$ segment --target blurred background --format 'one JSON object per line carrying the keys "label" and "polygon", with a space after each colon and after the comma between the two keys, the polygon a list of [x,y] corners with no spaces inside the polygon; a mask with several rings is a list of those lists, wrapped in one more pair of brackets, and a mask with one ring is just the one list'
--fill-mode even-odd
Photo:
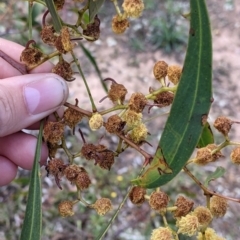
{"label": "blurred background", "polygon": [[[83,45],[87,48],[95,59],[103,78],[110,77],[122,84],[128,89],[127,99],[134,92],[141,92],[147,95],[149,87],[159,86],[153,77],[152,70],[155,62],[162,59],[169,64],[183,65],[188,39],[188,21],[180,15],[189,12],[189,1],[183,0],[164,0],[160,1],[150,0],[145,0],[145,9],[142,16],[138,19],[131,19],[129,29],[122,35],[113,34],[111,28],[111,19],[115,14],[115,10],[111,1],[105,1],[98,16],[101,21],[101,35],[99,40],[95,42],[82,41]],[[86,167],[92,180],[92,186],[82,194],[87,202],[95,202],[96,198],[105,197],[111,198],[114,206],[113,210],[105,216],[98,216],[95,211],[87,208],[80,204],[76,205],[74,217],[68,218],[60,218],[57,209],[58,202],[75,199],[75,188],[68,183],[62,182],[63,190],[58,189],[52,177],[46,177],[46,171],[42,168],[43,193],[42,197],[43,207],[43,240],[73,240],[77,239],[90,240],[95,239],[106,225],[124,197],[130,184],[130,180],[137,176],[143,163],[143,158],[133,150],[129,149],[118,157],[110,172],[101,169],[79,158],[77,162]],[[212,26],[213,48],[213,94],[214,100],[209,117],[211,125],[217,116],[225,115],[234,120],[240,120],[240,18],[240,0],[212,0],[207,2]],[[19,240],[25,210],[28,191],[29,172],[19,168],[18,177],[8,186],[0,188],[0,240]],[[152,211],[147,203],[140,206],[134,206],[128,199],[104,239],[131,240],[144,240],[150,239],[151,230],[164,224],[159,215]],[[25,45],[28,40],[28,33],[27,16],[28,7],[26,2],[13,0],[6,1],[2,0],[0,4],[0,37],[8,39]],[[224,157],[216,163],[201,167],[194,166],[189,169],[203,182],[209,174],[213,172],[218,165],[228,169],[223,177],[211,182],[209,187],[218,193],[240,199],[240,168],[232,164],[229,157],[232,147],[223,150]],[[200,188],[193,183],[184,173],[180,173],[175,179],[162,188],[171,198],[170,205],[174,205],[177,195],[182,194],[194,200],[195,206],[205,205],[205,199]],[[100,84],[99,75],[79,45],[75,50],[99,110],[105,109],[111,106],[111,102],[107,99],[101,103],[97,102],[107,94]],[[212,226],[218,234],[229,240],[239,239],[240,225],[240,203],[229,202],[229,210],[223,218],[214,220]],[[97,134],[89,131],[87,121],[83,121],[77,126],[82,129],[87,142],[97,143],[103,135],[101,142],[114,151],[117,143],[117,138],[106,134],[102,129]],[[76,80],[70,84],[70,94],[68,102],[74,103],[74,99],[78,98],[80,107],[91,110],[88,97],[80,77],[76,74]],[[150,153],[154,153],[163,128],[166,117],[160,117],[146,124],[151,134],[148,140],[154,147],[143,146]],[[33,36],[40,48],[47,52],[51,50],[40,42],[41,19],[45,9],[36,3],[33,12]],[[66,0],[66,4],[60,14],[66,21],[74,23],[75,11],[79,5],[73,1]],[[72,136],[70,129],[65,131],[68,146],[73,153],[79,150],[83,144],[79,134]],[[232,140],[240,141],[240,129],[238,125],[233,125],[230,136]],[[222,136],[213,129],[216,144],[224,140]],[[167,109],[155,109],[151,110],[151,116],[168,111]],[[67,161],[66,156],[60,151],[57,156]],[[174,220],[169,214],[168,219],[170,225],[174,226]],[[182,236],[179,239],[196,239]]]}

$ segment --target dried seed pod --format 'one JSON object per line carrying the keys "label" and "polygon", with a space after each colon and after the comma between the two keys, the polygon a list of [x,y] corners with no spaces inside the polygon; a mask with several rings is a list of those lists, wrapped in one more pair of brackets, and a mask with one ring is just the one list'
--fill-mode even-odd
{"label": "dried seed pod", "polygon": [[214,127],[225,136],[227,136],[230,130],[233,123],[231,120],[223,116],[221,116],[217,118],[214,123]]}
{"label": "dried seed pod", "polygon": [[136,112],[129,109],[128,109],[123,116],[123,120],[125,121],[127,126],[131,128],[132,127],[136,126],[140,124],[142,120],[142,113],[136,113]]}
{"label": "dried seed pod", "polygon": [[86,170],[84,168],[74,164],[70,165],[69,165],[65,168],[63,173],[67,179],[71,182],[72,182],[77,179],[78,174]]}
{"label": "dried seed pod", "polygon": [[230,156],[231,160],[234,164],[240,164],[240,147],[236,147],[238,148],[233,149],[233,151],[232,151]]}
{"label": "dried seed pod", "polygon": [[145,124],[141,123],[139,125],[135,126],[129,135],[129,137],[133,142],[137,144],[141,144],[144,140],[146,140],[148,132],[148,130]]}
{"label": "dried seed pod", "polygon": [[114,133],[121,132],[123,129],[126,123],[123,121],[122,120],[117,114],[110,116],[104,126],[105,126],[106,130],[110,133]]}
{"label": "dried seed pod", "polygon": [[133,93],[131,96],[130,100],[129,101],[129,105],[128,103],[130,110],[134,111],[138,113],[141,113],[146,105],[147,104],[147,100],[145,96],[141,93]]}
{"label": "dried seed pod", "polygon": [[131,191],[130,190],[129,197],[130,201],[134,204],[140,205],[145,201],[145,197],[144,197],[146,194],[146,189],[138,186],[134,186]]}
{"label": "dried seed pod", "polygon": [[168,64],[164,61],[158,61],[154,66],[153,71],[154,75],[156,79],[156,80],[160,81],[161,79],[166,77],[168,68]]}
{"label": "dried seed pod", "polygon": [[[212,162],[213,162],[220,158],[221,157],[223,157],[223,153],[222,155],[221,151],[217,151],[216,153],[212,154]],[[218,146],[214,144],[209,144],[205,147],[211,150],[211,152],[216,149],[217,149]]]}
{"label": "dried seed pod", "polygon": [[55,30],[53,26],[54,25],[44,25],[42,29],[40,35],[41,33],[41,38],[44,43],[49,45],[51,46],[55,46],[55,42],[57,38]]}
{"label": "dried seed pod", "polygon": [[174,238],[172,232],[169,228],[165,227],[160,227],[156,229],[155,229],[152,231],[150,240],[174,240]]}
{"label": "dried seed pod", "polygon": [[78,189],[83,190],[83,189],[87,189],[91,183],[91,179],[89,177],[88,173],[86,172],[84,168],[83,167],[84,171],[82,171],[78,174],[76,180],[75,178],[75,183]]}
{"label": "dried seed pod", "polygon": [[86,29],[83,30],[83,34],[86,36],[90,37],[93,39],[86,38],[86,40],[91,41],[95,41],[99,39],[100,33],[100,20],[97,15],[96,15],[94,19],[94,22],[93,23],[89,23],[86,28]]}
{"label": "dried seed pod", "polygon": [[209,225],[213,218],[213,217],[210,210],[207,208],[202,206],[198,206],[198,207],[194,209],[193,214],[195,216],[198,218],[198,221],[201,228],[205,228]]}
{"label": "dried seed pod", "polygon": [[126,16],[135,18],[140,17],[144,8],[144,5],[143,0],[124,0],[122,5],[124,12],[128,15]]}
{"label": "dried seed pod", "polygon": [[174,217],[176,218],[180,217],[185,216],[191,211],[194,204],[194,202],[185,198],[186,197],[180,196],[179,196],[176,201],[174,205],[177,206],[177,210],[174,211]]}
{"label": "dried seed pod", "polygon": [[101,168],[105,169],[110,170],[114,162],[114,158],[115,156],[113,152],[105,147],[104,145],[100,145],[100,144],[96,146],[96,152],[94,158],[95,160],[95,164],[99,165]]}
{"label": "dried seed pod", "polygon": [[113,82],[111,85],[110,89],[108,93],[108,96],[110,100],[114,103],[117,103],[119,100],[122,105],[125,99],[125,97],[127,93],[127,89],[121,84],[115,83]]}
{"label": "dried seed pod", "polygon": [[89,125],[90,129],[94,131],[102,127],[103,125],[103,119],[102,115],[98,113],[94,113],[90,118],[89,121]]}
{"label": "dried seed pod", "polygon": [[156,95],[154,101],[154,103],[158,105],[159,108],[168,106],[172,104],[174,98],[174,94],[172,92],[168,92],[164,91],[166,92],[162,92]]}
{"label": "dried seed pod", "polygon": [[63,7],[65,3],[65,0],[54,0],[54,3],[56,10],[61,10]]}
{"label": "dried seed pod", "polygon": [[66,53],[71,51],[73,48],[73,46],[71,42],[70,35],[69,31],[67,27],[62,27],[61,31],[60,36],[58,36],[55,42],[55,46],[60,53],[66,54]]}
{"label": "dried seed pod", "polygon": [[183,217],[182,216],[178,222],[177,220],[177,225],[179,228],[177,234],[181,233],[185,235],[192,236],[196,234],[198,230],[199,226],[198,218],[195,216],[191,214],[187,214],[187,215]]}
{"label": "dried seed pod", "polygon": [[194,163],[201,165],[205,165],[208,164],[208,163],[213,161],[213,156],[212,158],[211,150],[209,148],[205,147],[203,148],[201,148],[197,150],[197,154],[195,160],[194,158]]}
{"label": "dried seed pod", "polygon": [[20,61],[24,63],[28,68],[31,68],[36,66],[41,62],[44,55],[39,49],[31,47],[26,47],[22,52],[20,57]]}
{"label": "dried seed pod", "polygon": [[217,217],[222,217],[226,214],[228,206],[227,200],[224,198],[219,197],[217,196],[213,196],[212,198],[211,196],[210,203],[210,210],[213,216],[219,218]]}
{"label": "dried seed pod", "polygon": [[52,72],[60,76],[66,80],[69,81],[73,80],[73,76],[72,78],[73,72],[70,64],[63,59],[62,59],[53,67]]}
{"label": "dried seed pod", "polygon": [[61,177],[63,174],[64,170],[66,167],[66,166],[63,161],[64,160],[59,159],[55,159],[57,158],[49,160],[47,166],[46,165],[46,169],[48,173],[49,174],[55,176]]}
{"label": "dried seed pod", "polygon": [[151,208],[158,211],[165,211],[167,207],[169,200],[170,200],[167,194],[161,191],[158,192],[154,191],[156,192],[152,192],[150,196],[149,203]]}
{"label": "dried seed pod", "polygon": [[69,201],[65,201],[61,202],[58,206],[58,208],[59,214],[63,217],[69,217],[74,215],[73,208],[73,204],[74,206],[73,202]]}
{"label": "dried seed pod", "polygon": [[84,158],[88,160],[93,160],[95,156],[96,151],[96,147],[95,145],[90,143],[91,144],[84,144],[81,150],[81,153]]}
{"label": "dried seed pod", "polygon": [[112,18],[112,31],[117,34],[121,34],[125,32],[126,30],[130,25],[130,24],[127,18],[124,18],[120,17],[122,16],[116,15]]}
{"label": "dried seed pod", "polygon": [[71,128],[72,128],[78,123],[82,120],[83,116],[84,115],[80,112],[76,110],[71,108],[67,108],[64,113],[63,117],[65,124],[66,124]]}
{"label": "dried seed pod", "polygon": [[45,125],[43,130],[43,134],[44,140],[50,142],[52,144],[57,143],[62,140],[60,139],[63,137],[64,131],[64,124],[61,122],[52,122],[48,121]]}
{"label": "dried seed pod", "polygon": [[178,84],[179,81],[181,77],[182,72],[182,68],[180,66],[172,65],[173,66],[169,66],[167,71],[167,75],[170,82],[171,81],[174,85]]}
{"label": "dried seed pod", "polygon": [[98,199],[95,203],[90,206],[95,209],[99,215],[104,215],[112,209],[112,204],[110,199],[106,198],[100,198],[102,199]]}

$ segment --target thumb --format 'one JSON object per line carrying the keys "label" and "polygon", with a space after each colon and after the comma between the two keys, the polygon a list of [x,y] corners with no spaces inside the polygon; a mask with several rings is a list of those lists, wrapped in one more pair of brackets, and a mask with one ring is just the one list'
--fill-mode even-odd
{"label": "thumb", "polygon": [[32,74],[17,76],[0,80],[0,137],[16,132],[40,120],[56,110],[67,100],[68,94],[68,87],[65,81],[58,75],[50,73],[44,73],[40,74]]}

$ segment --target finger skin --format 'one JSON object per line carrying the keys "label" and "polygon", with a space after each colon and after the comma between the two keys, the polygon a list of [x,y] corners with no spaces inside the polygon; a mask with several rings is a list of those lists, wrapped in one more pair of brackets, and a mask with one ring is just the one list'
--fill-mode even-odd
{"label": "finger skin", "polygon": [[[3,156],[10,160],[16,165],[21,167],[21,168],[29,170],[32,169],[35,153],[37,141],[37,138],[29,134],[23,133],[24,132],[19,132],[3,137],[5,138],[0,138],[0,156]],[[44,142],[42,146],[41,153],[40,164],[42,165],[46,164],[47,159],[48,155],[48,149],[45,143]]]}

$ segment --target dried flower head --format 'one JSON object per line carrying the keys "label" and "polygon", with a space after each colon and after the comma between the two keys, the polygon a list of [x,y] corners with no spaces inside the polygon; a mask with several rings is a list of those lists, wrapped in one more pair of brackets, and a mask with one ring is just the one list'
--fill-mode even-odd
{"label": "dried flower head", "polygon": [[182,68],[180,66],[172,65],[173,66],[169,66],[167,71],[167,75],[170,82],[171,81],[174,85],[178,84],[179,81],[181,77],[182,72]]}
{"label": "dried flower head", "polygon": [[169,228],[165,227],[160,227],[156,229],[155,229],[152,231],[150,240],[174,240],[172,232]]}
{"label": "dried flower head", "polygon": [[154,191],[156,192],[152,192],[150,196],[149,203],[150,207],[154,210],[161,211],[165,211],[167,207],[169,200],[170,200],[167,194],[161,191],[158,192]]}
{"label": "dried flower head", "polygon": [[53,143],[47,142],[47,145],[49,153],[49,158],[51,158],[51,159],[55,157],[57,150],[60,146],[56,143]]}
{"label": "dried flower head", "polygon": [[62,59],[53,67],[52,72],[60,76],[66,80],[69,81],[73,80],[73,76],[72,78],[73,72],[71,66],[69,63]]}
{"label": "dried flower head", "polygon": [[78,123],[82,120],[83,116],[84,115],[80,112],[76,110],[71,108],[67,108],[64,113],[63,117],[64,121],[65,124],[67,125],[71,128],[72,128]]}
{"label": "dried flower head", "polygon": [[129,109],[128,109],[123,116],[123,120],[125,121],[127,126],[131,128],[132,127],[136,126],[140,124],[142,120],[142,113],[136,113],[136,112]]}
{"label": "dried flower head", "polygon": [[192,236],[196,234],[198,230],[199,226],[198,218],[190,213],[183,217],[178,221],[177,220],[177,225],[179,228],[177,233],[181,233],[185,235]]}
{"label": "dried flower head", "polygon": [[47,166],[46,165],[46,169],[48,173],[49,174],[50,174],[54,176],[58,176],[58,177],[62,176],[64,171],[66,167],[66,166],[63,161],[64,160],[59,159],[55,159],[57,158],[49,160]]}
{"label": "dried flower head", "polygon": [[91,181],[88,174],[83,167],[82,170],[79,174],[78,172],[78,174],[74,182],[75,182],[76,185],[78,189],[83,190],[83,189],[87,189],[91,183]]}
{"label": "dried flower head", "polygon": [[127,16],[136,18],[140,16],[141,15],[144,8],[144,5],[143,0],[124,0],[123,4],[122,5],[124,11],[127,15]]}
{"label": "dried flower head", "polygon": [[138,186],[134,186],[131,190],[129,194],[129,198],[132,203],[135,204],[139,205],[143,203],[145,201],[145,197],[144,197],[146,193],[146,189]]}
{"label": "dried flower head", "polygon": [[95,145],[90,143],[91,144],[84,144],[81,150],[81,153],[84,158],[88,160],[93,160],[95,156],[96,151],[96,147]]}
{"label": "dried flower head", "polygon": [[31,47],[26,47],[22,52],[20,57],[20,61],[24,63],[28,68],[31,68],[37,66],[41,61],[44,55],[43,54],[39,49]]}
{"label": "dried flower head", "polygon": [[102,199],[98,199],[95,203],[91,205],[93,209],[94,208],[96,210],[99,215],[104,215],[112,209],[112,204],[110,199],[106,198],[100,198]]}
{"label": "dried flower head", "polygon": [[105,126],[106,130],[110,133],[115,133],[119,132],[118,133],[122,131],[126,123],[123,121],[122,120],[117,114],[110,116],[104,126]]}
{"label": "dried flower head", "polygon": [[153,72],[156,79],[157,80],[161,80],[161,79],[166,77],[168,68],[168,64],[164,61],[159,61],[154,65]]}
{"label": "dried flower head", "polygon": [[231,128],[233,122],[229,119],[223,116],[221,116],[217,118],[214,123],[214,127],[225,136],[227,136]]}
{"label": "dried flower head", "polygon": [[129,137],[134,143],[139,144],[140,144],[147,138],[148,130],[145,124],[141,123],[139,125],[135,126],[129,135]]}
{"label": "dried flower head", "polygon": [[115,158],[114,152],[113,152],[105,147],[105,146],[100,144],[96,146],[96,152],[94,157],[95,161],[95,164],[99,165],[101,168],[105,169],[110,170],[112,165],[113,165],[114,161],[114,156]]}
{"label": "dried flower head", "polygon": [[77,177],[80,172],[85,171],[84,168],[81,167],[77,165],[73,164],[72,165],[68,165],[64,170],[64,172],[63,172],[66,178],[71,182],[73,182]]}
{"label": "dried flower head", "polygon": [[73,202],[69,201],[65,201],[61,202],[58,206],[58,208],[59,214],[63,217],[69,217],[74,215],[73,208],[73,204],[74,206]]}
{"label": "dried flower head", "polygon": [[90,129],[94,131],[102,127],[103,125],[103,119],[102,115],[98,113],[94,113],[90,118],[89,121],[89,125]]}
{"label": "dried flower head", "polygon": [[234,164],[240,164],[240,147],[236,147],[238,148],[233,149],[233,151],[232,151],[230,156],[231,160]]}
{"label": "dried flower head", "polygon": [[64,131],[64,124],[61,122],[52,122],[48,121],[44,127],[43,132],[43,136],[45,141],[47,141],[53,144],[53,143],[57,143],[62,140],[60,139],[63,137]]}
{"label": "dried flower head", "polygon": [[213,158],[211,152],[211,150],[209,148],[205,147],[198,149],[197,152],[196,159],[195,157],[194,163],[201,165],[205,165],[209,163],[210,162],[212,162]]}
{"label": "dried flower head", "polygon": [[121,84],[115,83],[113,82],[111,85],[110,89],[108,93],[108,96],[110,100],[114,103],[117,103],[119,101],[122,105],[125,99],[125,97],[127,93],[127,89]]}
{"label": "dried flower head", "polygon": [[209,209],[203,206],[198,206],[200,207],[195,208],[193,212],[194,213],[192,214],[198,218],[198,220],[200,227],[205,228],[209,225],[213,218],[213,217]]}
{"label": "dried flower head", "polygon": [[159,93],[155,96],[154,103],[159,105],[158,106],[159,108],[168,106],[172,104],[174,98],[174,94],[172,92],[168,92],[167,91]]}
{"label": "dried flower head", "polygon": [[223,238],[217,235],[215,231],[213,231],[215,230],[211,228],[207,228],[205,231],[204,237],[203,234],[200,232],[198,233],[197,240],[225,240],[225,238]]}
{"label": "dried flower head", "polygon": [[212,198],[211,196],[210,203],[210,210],[213,216],[219,218],[217,217],[222,217],[226,214],[228,206],[227,200],[224,198],[219,197],[217,196],[213,196]]}
{"label": "dried flower head", "polygon": [[176,201],[174,205],[177,206],[177,210],[174,211],[174,217],[176,218],[180,217],[185,216],[191,211],[194,204],[194,202],[182,196],[179,196]]}
{"label": "dried flower head", "polygon": [[44,43],[49,45],[51,46],[55,46],[55,42],[57,38],[55,30],[53,26],[54,25],[47,25],[43,26],[43,27],[41,31],[41,38]]}
{"label": "dried flower head", "polygon": [[61,10],[63,7],[65,3],[65,0],[54,0],[54,3],[56,10]]}
{"label": "dried flower head", "polygon": [[112,19],[112,31],[117,34],[121,34],[125,32],[126,29],[130,26],[129,22],[127,18],[124,18],[118,15],[115,15]]}
{"label": "dried flower head", "polygon": [[147,100],[145,96],[141,93],[133,93],[131,96],[130,100],[129,101],[129,105],[128,103],[130,110],[134,111],[138,113],[141,113],[146,105],[147,104]]}
{"label": "dried flower head", "polygon": [[[223,153],[222,155],[221,151],[218,151],[213,154],[212,155],[212,162],[213,162],[220,158],[221,157],[223,157]],[[217,149],[218,146],[215,144],[209,144],[205,147],[211,150],[211,152],[216,149]]]}
{"label": "dried flower head", "polygon": [[93,23],[89,23],[86,28],[86,29],[83,30],[83,34],[88,37],[89,37],[91,38],[86,38],[86,40],[91,41],[95,41],[99,39],[100,33],[100,20],[97,15],[96,15],[94,19]]}
{"label": "dried flower head", "polygon": [[71,51],[73,48],[73,46],[71,42],[70,35],[69,31],[67,27],[62,27],[61,31],[60,36],[57,37],[55,44],[55,46],[60,53],[66,54],[66,53]]}

